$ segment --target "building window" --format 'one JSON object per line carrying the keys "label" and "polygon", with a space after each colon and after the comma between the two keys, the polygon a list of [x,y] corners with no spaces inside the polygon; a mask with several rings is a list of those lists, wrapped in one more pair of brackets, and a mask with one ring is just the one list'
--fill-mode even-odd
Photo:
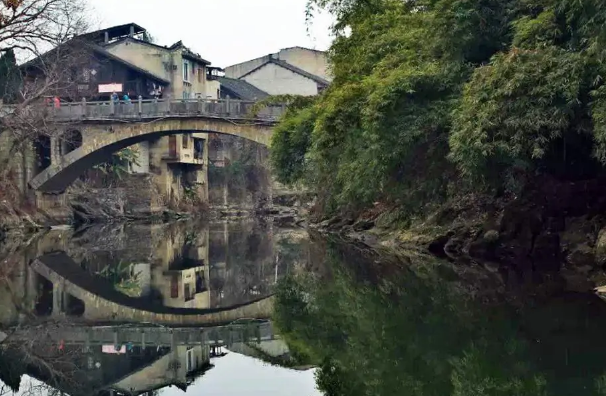
{"label": "building window", "polygon": [[198,71],[198,82],[201,83],[203,82],[204,71],[203,68],[199,68]]}
{"label": "building window", "polygon": [[197,160],[203,160],[204,158],[204,150],[205,140],[203,139],[198,139],[194,138],[193,140],[194,144],[194,158]]}
{"label": "building window", "polygon": [[194,353],[193,348],[188,348],[186,354],[186,370],[188,373],[194,370],[195,369],[194,362]]}
{"label": "building window", "polygon": [[178,279],[176,275],[172,275],[174,276],[171,279],[171,284],[170,282],[171,290],[171,298],[178,298],[179,296],[179,283]]}
{"label": "building window", "polygon": [[189,135],[187,134],[183,134],[182,141],[182,146],[184,149],[188,149],[189,143]]}
{"label": "building window", "polygon": [[189,82],[189,64],[187,61],[183,61],[183,80],[187,82]]}

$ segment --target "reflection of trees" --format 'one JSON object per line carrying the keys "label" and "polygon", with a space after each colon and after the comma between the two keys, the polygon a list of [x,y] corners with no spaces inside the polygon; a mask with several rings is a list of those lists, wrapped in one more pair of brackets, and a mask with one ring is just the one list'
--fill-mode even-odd
{"label": "reflection of trees", "polygon": [[214,299],[213,304],[217,303],[222,306],[238,304],[269,294],[274,277],[273,256],[273,235],[264,223],[249,223],[230,225],[227,249],[222,250],[226,252],[226,264],[225,268],[215,267],[217,254],[212,254],[214,252],[218,253],[219,249],[212,245],[219,245],[211,241],[211,256],[210,289],[215,297],[221,296],[220,301]]}
{"label": "reflection of trees", "polygon": [[598,299],[567,296],[540,302],[530,301],[518,310],[497,302],[483,303],[469,296],[460,280],[448,281],[438,275],[449,271],[437,270],[439,264],[428,258],[418,266],[412,260],[403,267],[381,265],[377,256],[363,258],[361,254],[334,245],[330,247],[324,259],[329,272],[321,278],[305,273],[285,278],[279,285],[275,310],[275,320],[290,348],[302,362],[320,365],[316,380],[319,386],[328,395],[391,395],[402,394],[423,396],[440,395],[470,396],[491,395],[513,396],[550,395],[605,395],[606,361],[602,356],[606,346],[603,330],[606,323],[606,308]]}
{"label": "reflection of trees", "polygon": [[132,266],[131,264],[120,261],[116,266],[111,264],[106,266],[100,271],[95,274],[109,280],[116,290],[130,297],[139,297],[141,294],[141,288],[138,282],[137,274],[133,273]]}
{"label": "reflection of trees", "polygon": [[[52,342],[50,335],[60,327],[54,324],[47,324],[18,329],[20,337],[16,340],[11,333],[0,345],[0,378],[5,385],[0,388],[0,396],[18,391],[24,396],[35,395],[50,395],[59,394],[55,389],[67,387],[76,391],[85,390],[82,381],[82,371],[78,364],[83,357],[80,348],[75,349]],[[27,374],[44,382],[30,381],[22,381],[22,376]]]}

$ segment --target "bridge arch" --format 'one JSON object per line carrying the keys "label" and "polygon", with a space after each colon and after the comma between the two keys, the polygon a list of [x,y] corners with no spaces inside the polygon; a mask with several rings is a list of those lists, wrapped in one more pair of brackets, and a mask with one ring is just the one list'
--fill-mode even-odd
{"label": "bridge arch", "polygon": [[243,318],[269,319],[273,310],[273,296],[267,296],[246,303],[228,307],[209,309],[197,309],[160,307],[156,305],[143,302],[120,293],[107,286],[103,280],[99,280],[85,271],[68,256],[62,252],[57,252],[38,257],[31,265],[35,271],[54,285],[59,285],[62,291],[83,302],[84,306],[82,314],[82,318],[87,321],[100,323],[106,322],[130,323],[135,322],[161,324],[171,326],[211,326],[227,324]]}
{"label": "bridge arch", "polygon": [[215,117],[175,117],[152,120],[147,122],[92,122],[82,121],[81,128],[82,142],[81,146],[68,153],[42,171],[30,181],[30,185],[33,189],[47,193],[61,193],[87,169],[105,161],[114,153],[132,145],[157,138],[175,134],[194,133],[214,133],[231,135],[241,137],[268,146],[270,141],[273,126],[275,122],[267,121],[253,122],[255,121],[232,120]]}

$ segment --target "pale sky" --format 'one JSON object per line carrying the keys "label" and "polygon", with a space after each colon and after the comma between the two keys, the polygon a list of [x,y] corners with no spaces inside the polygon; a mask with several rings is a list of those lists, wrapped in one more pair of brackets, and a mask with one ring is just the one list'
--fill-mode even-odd
{"label": "pale sky", "polygon": [[234,353],[229,353],[224,357],[213,360],[214,368],[209,371],[189,388],[186,395],[176,388],[166,388],[161,391],[161,396],[322,396],[321,392],[316,389],[314,375],[314,370],[298,371],[272,366],[252,358]]}
{"label": "pale sky", "polygon": [[[272,366],[253,358],[229,352],[225,357],[211,360],[215,367],[205,373],[203,377],[199,378],[191,385],[186,394],[174,386],[162,389],[160,393],[161,396],[322,396],[321,392],[316,389],[314,375],[314,370],[298,371]],[[25,375],[22,379],[20,392],[16,394],[10,393],[14,396],[22,396],[31,394],[32,387],[37,387],[42,383]],[[43,396],[48,396],[48,392],[44,389],[34,393]]]}
{"label": "pale sky", "polygon": [[326,50],[332,42],[329,29],[333,19],[326,13],[317,14],[308,30],[305,20],[305,5],[308,0],[85,0],[91,5],[94,27],[103,28],[133,22],[142,26],[153,36],[157,44],[170,45],[180,40],[186,45],[216,66],[224,67],[279,51],[282,48],[301,46],[319,50]]}

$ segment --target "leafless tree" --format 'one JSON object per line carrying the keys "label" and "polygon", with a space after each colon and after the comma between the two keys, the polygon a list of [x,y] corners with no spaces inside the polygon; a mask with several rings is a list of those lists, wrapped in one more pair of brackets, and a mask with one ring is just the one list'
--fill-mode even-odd
{"label": "leafless tree", "polygon": [[[41,136],[54,136],[59,132],[52,118],[52,103],[48,104],[48,97],[57,95],[61,96],[74,90],[78,80],[76,74],[79,67],[90,60],[87,44],[78,41],[77,37],[88,29],[85,4],[84,0],[0,0],[0,57],[14,52],[19,63],[19,67],[6,67],[0,80],[6,86],[0,86],[0,93],[11,92],[10,99],[0,97],[0,180],[8,181],[15,155]],[[3,185],[0,189],[6,192],[9,188]]]}
{"label": "leafless tree", "polygon": [[[28,384],[21,380],[20,394],[28,396],[53,394],[57,388],[69,388],[75,390],[80,389],[84,384],[80,383],[82,379],[82,353],[80,348],[69,348],[57,343],[54,334],[69,325],[65,323],[57,322],[34,326],[20,327],[10,330],[7,337],[0,345],[0,359],[4,360],[3,365],[10,361],[15,370],[17,375],[27,374],[23,370],[28,369],[40,376],[45,382],[30,381]],[[0,388],[0,396],[11,393],[2,393],[8,391],[10,387],[7,386]]]}
{"label": "leafless tree", "polygon": [[50,49],[66,42],[87,29],[86,9],[83,0],[0,0],[0,52],[5,52],[9,50],[21,50],[24,57],[36,57]]}
{"label": "leafless tree", "polygon": [[[76,347],[65,345],[58,341],[58,333],[71,325],[65,321],[45,322],[45,324],[20,326],[7,330],[7,336],[0,344],[0,364],[10,364],[16,375],[27,374],[24,370],[39,377],[44,382],[32,381],[21,381],[20,394],[29,396],[40,395],[51,395],[58,389],[70,389],[76,391],[85,388],[86,384],[82,381],[86,364],[81,347]],[[0,388],[0,396],[4,394],[8,387]]]}

